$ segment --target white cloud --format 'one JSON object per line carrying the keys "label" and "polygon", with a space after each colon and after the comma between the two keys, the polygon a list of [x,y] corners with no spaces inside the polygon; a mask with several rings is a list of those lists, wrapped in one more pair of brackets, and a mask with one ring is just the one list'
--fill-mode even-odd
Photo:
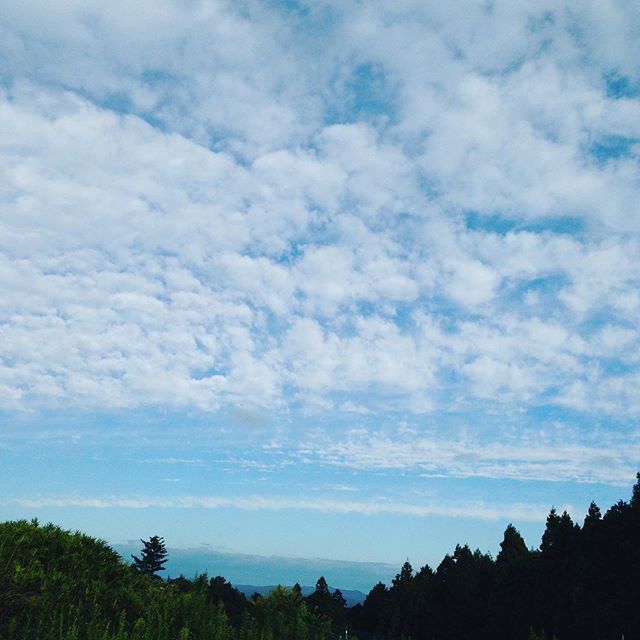
{"label": "white cloud", "polygon": [[[254,511],[302,510],[307,511],[346,514],[360,514],[370,516],[385,514],[420,517],[441,516],[491,521],[506,520],[533,522],[544,522],[548,512],[548,506],[539,504],[515,503],[501,505],[487,504],[482,502],[458,504],[414,504],[391,502],[381,499],[373,501],[353,501],[307,498],[303,499],[279,498],[260,496],[253,496],[245,498],[231,498],[220,496],[184,496],[175,498],[159,498],[155,497],[135,498],[112,497],[106,498],[28,498],[15,500],[20,504],[33,509],[50,507],[57,508],[70,507],[74,508],[103,509],[119,508],[130,509],[165,508],[226,509],[230,508]],[[571,512],[577,511],[569,505],[561,507]]]}
{"label": "white cloud", "polygon": [[152,464],[187,465],[202,465],[202,459],[182,458],[171,457],[167,458],[144,459],[139,461],[140,463],[147,464]]}
{"label": "white cloud", "polygon": [[287,54],[287,43],[281,37],[283,25],[266,6],[254,3],[249,12],[237,11],[231,3],[214,1],[187,6],[168,0],[157,3],[140,3],[133,7],[125,2],[116,2],[107,6],[97,2],[73,2],[55,6],[35,0],[17,6],[3,2],[3,58],[15,73],[44,84],[60,85],[89,94],[95,99],[122,101],[135,112],[162,121],[168,126],[199,139],[217,139],[240,152],[255,153],[257,149],[287,142],[309,126],[299,120],[318,112],[317,100],[308,94],[309,77],[303,71],[305,62]]}
{"label": "white cloud", "polygon": [[328,434],[315,434],[313,440],[307,440],[300,448],[300,455],[308,460],[339,467],[363,470],[381,470],[415,472],[429,477],[486,478],[498,480],[529,480],[551,482],[564,482],[568,481],[626,486],[634,476],[640,449],[639,438],[617,438],[610,433],[595,435],[561,429],[556,433],[546,427],[536,425],[525,429],[517,436],[504,429],[499,440],[483,438],[472,430],[448,433],[443,430],[436,434],[407,431],[353,431],[338,439]]}
{"label": "white cloud", "polygon": [[[80,405],[109,408],[160,405],[214,410],[230,405],[287,409],[297,402],[311,410],[339,410],[364,416],[379,409],[415,412],[443,411],[454,397],[470,410],[485,411],[487,402],[511,413],[523,402],[622,416],[640,413],[633,391],[638,374],[636,317],[640,306],[637,145],[639,101],[607,94],[605,76],[637,75],[630,63],[637,11],[612,2],[595,5],[460,2],[444,7],[417,2],[356,4],[325,2],[310,9],[313,19],[292,18],[279,8],[249,2],[242,12],[229,3],[135,5],[68,2],[60,5],[31,1],[4,7],[0,52],[11,70],[0,98],[0,311],[0,405],[13,408]],[[386,105],[371,114],[354,85],[367,63],[379,70]],[[599,144],[618,141],[625,150],[601,159],[591,152]]]}
{"label": "white cloud", "polygon": [[453,263],[452,272],[449,282],[445,284],[446,290],[453,299],[465,305],[472,307],[484,303],[491,302],[495,295],[495,291],[500,279],[494,271],[476,260],[469,260],[464,263]]}

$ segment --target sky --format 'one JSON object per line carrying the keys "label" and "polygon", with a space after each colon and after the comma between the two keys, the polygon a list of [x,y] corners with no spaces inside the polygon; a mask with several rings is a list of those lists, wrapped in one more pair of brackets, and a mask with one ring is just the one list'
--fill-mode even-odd
{"label": "sky", "polygon": [[592,499],[603,508],[628,497],[640,464],[640,171],[640,4],[613,0],[461,1],[291,0],[0,1],[0,518],[39,518],[120,543],[161,534],[175,549],[207,545],[219,552],[376,563],[434,565],[459,542],[494,553],[510,521],[537,548],[549,508],[566,509],[580,523]]}

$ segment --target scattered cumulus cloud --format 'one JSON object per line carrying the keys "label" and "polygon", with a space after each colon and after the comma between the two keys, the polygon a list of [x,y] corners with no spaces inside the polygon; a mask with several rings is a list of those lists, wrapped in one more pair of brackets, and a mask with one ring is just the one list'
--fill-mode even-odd
{"label": "scattered cumulus cloud", "polygon": [[[374,415],[437,415],[459,405],[471,416],[493,409],[512,416],[522,406],[552,410],[618,422],[638,418],[640,274],[639,176],[640,103],[629,87],[638,86],[638,9],[617,3],[458,2],[439,6],[416,2],[310,2],[295,16],[273,3],[208,1],[196,3],[45,3],[31,0],[18,4],[1,2],[0,177],[0,407],[8,412],[74,408],[110,411],[158,407],[209,412],[233,410],[238,427],[270,428],[262,414],[318,414],[371,422]],[[347,440],[313,453],[326,462],[419,467],[429,473],[625,483],[639,452],[613,444],[608,453],[616,465],[597,464],[597,447],[576,441],[566,446],[458,443],[442,433],[433,441],[419,433],[414,441]]]}
{"label": "scattered cumulus cloud", "polygon": [[629,439],[613,438],[605,433],[587,440],[583,434],[560,429],[557,433],[545,433],[541,430],[525,433],[507,435],[503,432],[500,440],[479,437],[470,429],[459,430],[455,433],[443,434],[425,434],[411,430],[373,431],[362,429],[354,430],[338,441],[331,433],[315,434],[300,446],[296,454],[308,463],[316,462],[332,467],[365,471],[393,471],[409,473],[424,477],[482,478],[494,480],[515,480],[593,483],[627,486],[635,472],[640,453],[640,442],[637,437]]}

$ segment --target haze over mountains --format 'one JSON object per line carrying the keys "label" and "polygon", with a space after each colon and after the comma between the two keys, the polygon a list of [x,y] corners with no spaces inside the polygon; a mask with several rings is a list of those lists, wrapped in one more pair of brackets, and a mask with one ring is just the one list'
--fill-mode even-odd
{"label": "haze over mountains", "polygon": [[[304,593],[306,584],[312,592],[317,580],[322,574],[332,588],[339,588],[350,606],[357,603],[377,582],[389,583],[398,571],[398,566],[383,563],[338,561],[318,558],[307,559],[220,552],[207,545],[183,549],[170,547],[165,576],[176,577],[181,574],[188,578],[207,572],[210,577],[221,575],[249,596],[255,591],[261,592],[263,587],[269,588],[277,584],[292,586],[296,583],[302,584]],[[132,553],[138,553],[141,545],[138,541],[129,542],[112,546],[128,563]]]}

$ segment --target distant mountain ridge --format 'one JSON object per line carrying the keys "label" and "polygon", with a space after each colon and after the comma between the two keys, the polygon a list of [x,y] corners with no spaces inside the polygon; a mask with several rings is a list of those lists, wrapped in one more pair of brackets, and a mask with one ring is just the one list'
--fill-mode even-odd
{"label": "distant mountain ridge", "polygon": [[[235,588],[249,598],[255,593],[257,593],[265,597],[279,585],[259,586],[239,584],[232,584]],[[346,606],[350,608],[358,604],[362,604],[366,598],[366,594],[358,590],[340,589],[341,592],[346,602]],[[302,593],[305,597],[310,595],[315,591],[315,587],[309,586],[301,586]],[[330,586],[329,589],[332,594],[338,589]]]}
{"label": "distant mountain ridge", "polygon": [[[380,582],[389,584],[397,572],[396,566],[383,563],[339,561],[314,558],[290,558],[278,556],[265,556],[224,552],[203,545],[195,548],[176,548],[168,547],[168,560],[163,577],[177,577],[181,574],[190,579],[196,575],[207,572],[210,577],[223,576],[233,585],[259,585],[254,589],[259,592],[270,585],[292,585],[296,583],[314,586],[320,576],[324,576],[328,583],[337,586],[346,598],[347,593],[355,592],[353,596],[354,600],[359,599],[358,593],[368,593],[373,586]],[[111,545],[123,558],[126,562],[131,562],[131,554],[138,554],[140,549],[140,541],[130,541],[124,544]]]}

